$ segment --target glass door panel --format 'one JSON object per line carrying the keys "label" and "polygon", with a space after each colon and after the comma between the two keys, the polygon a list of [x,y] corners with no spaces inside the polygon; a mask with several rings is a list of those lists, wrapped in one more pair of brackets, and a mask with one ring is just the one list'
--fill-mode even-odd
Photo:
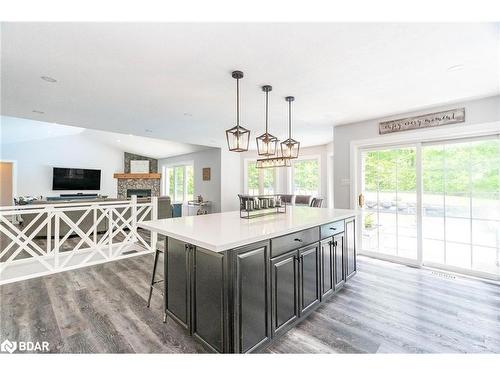
{"label": "glass door panel", "polygon": [[362,247],[365,250],[400,257],[417,259],[417,228],[416,205],[417,201],[416,180],[416,147],[402,147],[382,150],[361,151],[362,167],[362,182],[365,205],[363,209],[362,236]]}
{"label": "glass door panel", "polygon": [[484,140],[471,140],[453,143],[446,143],[422,146],[422,226],[423,262],[455,267],[467,270],[473,270],[500,276],[499,254],[500,250],[500,140],[496,138]]}

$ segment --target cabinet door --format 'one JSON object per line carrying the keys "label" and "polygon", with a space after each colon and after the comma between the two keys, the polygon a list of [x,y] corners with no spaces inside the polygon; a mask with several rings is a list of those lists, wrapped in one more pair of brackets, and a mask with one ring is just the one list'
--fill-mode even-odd
{"label": "cabinet door", "polygon": [[339,289],[343,285],[345,281],[344,264],[344,235],[343,233],[333,237],[333,245],[335,268],[335,290]]}
{"label": "cabinet door", "polygon": [[245,353],[251,351],[270,340],[271,334],[270,278],[269,273],[269,241],[253,244],[237,250],[233,250],[234,255],[235,283],[235,331],[234,333],[235,351],[239,353]]}
{"label": "cabinet door", "polygon": [[300,271],[299,276],[300,284],[299,282],[300,310],[300,315],[305,314],[314,308],[320,302],[320,261],[319,257],[320,253],[320,247],[318,243],[312,245],[299,250],[299,261]]}
{"label": "cabinet door", "polygon": [[350,277],[355,273],[356,269],[356,260],[355,227],[356,227],[354,217],[345,221],[345,255],[344,253],[345,269],[346,279]]}
{"label": "cabinet door", "polygon": [[296,250],[272,259],[271,262],[272,288],[272,324],[274,333],[278,334],[282,331],[286,331],[287,327],[295,322],[298,317],[298,254]]}
{"label": "cabinet door", "polygon": [[193,262],[193,279],[192,320],[192,331],[193,335],[201,340],[217,352],[223,352],[229,350],[224,345],[224,297],[224,253],[218,253],[197,247],[193,253],[194,257]]}
{"label": "cabinet door", "polygon": [[320,243],[320,255],[321,275],[320,273],[321,295],[322,299],[325,298],[334,291],[334,259],[333,244],[332,237],[324,240]]}
{"label": "cabinet door", "polygon": [[165,256],[167,257],[166,267],[167,281],[165,285],[167,292],[167,300],[166,307],[169,314],[183,326],[187,329],[191,329],[190,309],[191,287],[191,249],[188,244],[168,237],[168,245]]}

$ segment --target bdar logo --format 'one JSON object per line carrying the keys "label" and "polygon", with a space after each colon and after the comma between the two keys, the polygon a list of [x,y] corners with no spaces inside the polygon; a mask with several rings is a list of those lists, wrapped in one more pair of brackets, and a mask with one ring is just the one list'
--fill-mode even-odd
{"label": "bdar logo", "polygon": [[6,339],[0,346],[0,350],[3,352],[7,352],[12,353],[17,349],[17,343],[15,342],[11,342],[10,340]]}

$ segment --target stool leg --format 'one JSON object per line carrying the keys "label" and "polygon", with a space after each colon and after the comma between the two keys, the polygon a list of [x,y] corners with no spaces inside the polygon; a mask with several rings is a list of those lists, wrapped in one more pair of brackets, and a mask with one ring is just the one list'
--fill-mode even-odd
{"label": "stool leg", "polygon": [[153,288],[155,277],[156,270],[159,256],[159,251],[158,248],[155,252],[154,263],[153,270],[150,287],[147,306],[149,309],[153,290]]}

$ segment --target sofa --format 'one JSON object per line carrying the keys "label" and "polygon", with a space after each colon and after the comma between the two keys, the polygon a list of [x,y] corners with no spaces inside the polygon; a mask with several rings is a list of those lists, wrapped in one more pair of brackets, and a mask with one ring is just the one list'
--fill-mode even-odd
{"label": "sofa", "polygon": [[[172,217],[172,211],[170,197],[166,196],[158,197],[158,218],[160,219]],[[79,225],[79,228],[85,233],[94,225],[94,217],[92,213],[88,213]],[[21,218],[20,229],[22,230],[26,227],[36,218],[37,214],[24,214]],[[86,209],[70,211],[66,212],[66,214],[72,222],[77,222],[85,210]],[[117,199],[105,199],[99,198],[97,199],[85,200],[79,199],[76,203],[85,203],[104,202],[111,203],[114,201],[121,201]],[[70,231],[70,227],[61,219],[59,232],[61,237],[65,236]],[[108,231],[108,220],[102,218],[97,227],[98,233]],[[30,228],[25,234],[29,237],[46,217],[44,214]],[[45,224],[34,237],[37,238],[47,236],[47,227]],[[37,205],[44,204],[53,204],[66,203],[68,202],[35,201],[32,203]],[[149,202],[151,198],[138,198],[136,202],[140,203]],[[126,221],[129,218],[131,213],[129,209],[123,216]],[[151,220],[151,214],[149,212],[143,220]],[[123,208],[118,208],[118,213],[124,210]],[[54,220],[52,220],[52,228],[54,228]],[[75,235],[74,231],[71,235]]]}
{"label": "sofa", "polygon": [[314,197],[310,195],[298,195],[284,194],[280,194],[281,201],[287,204],[292,205],[301,206],[318,207],[322,207],[323,199],[319,197]]}

